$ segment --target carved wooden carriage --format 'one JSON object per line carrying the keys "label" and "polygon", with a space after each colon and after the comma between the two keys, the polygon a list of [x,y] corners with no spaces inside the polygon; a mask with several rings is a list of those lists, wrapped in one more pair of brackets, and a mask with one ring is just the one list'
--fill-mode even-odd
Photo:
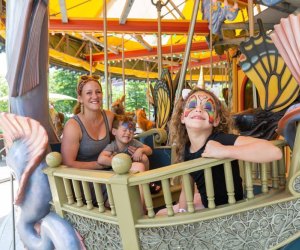
{"label": "carved wooden carriage", "polygon": [[[117,155],[113,165],[115,173],[67,168],[61,165],[57,153],[52,153],[47,157],[52,159],[48,162],[49,167],[44,171],[48,176],[53,197],[53,206],[56,212],[68,220],[80,232],[88,249],[98,249],[100,245],[105,249],[254,249],[276,249],[285,245],[299,237],[300,233],[299,186],[299,146],[300,127],[298,126],[294,149],[290,160],[286,142],[279,139],[273,143],[282,149],[286,157],[282,160],[261,164],[254,164],[250,162],[240,162],[240,167],[243,177],[245,192],[245,200],[235,202],[230,163],[234,159],[226,159],[220,160],[203,158],[148,171],[143,173],[131,174],[126,172],[127,158],[122,155]],[[195,210],[192,192],[189,184],[189,173],[204,169],[209,203],[209,209]],[[228,197],[228,204],[216,207],[214,203],[214,193],[211,174],[211,169],[220,163],[224,164]],[[171,185],[171,179],[181,175],[187,199],[188,212],[174,214],[172,191],[175,187]],[[108,196],[111,208],[107,209],[104,205],[102,193],[98,192],[97,199],[98,207],[92,205],[89,183],[93,183],[95,190],[99,191],[101,185],[105,185],[108,191]],[[156,202],[149,189],[149,183],[158,180],[162,181],[162,188],[163,204]],[[139,193],[138,185],[142,185],[148,215],[143,214]],[[167,215],[156,215],[157,207],[166,206]],[[83,192],[79,188],[83,185]]]}

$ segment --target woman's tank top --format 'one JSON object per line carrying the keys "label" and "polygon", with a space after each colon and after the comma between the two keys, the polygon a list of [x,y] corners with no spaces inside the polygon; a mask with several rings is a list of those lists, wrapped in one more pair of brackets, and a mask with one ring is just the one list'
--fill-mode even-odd
{"label": "woman's tank top", "polygon": [[102,151],[110,142],[110,134],[108,121],[106,116],[105,111],[101,111],[102,113],[105,124],[106,130],[106,135],[103,139],[99,140],[95,140],[89,136],[82,122],[78,116],[76,115],[72,118],[76,120],[78,123],[81,129],[82,133],[82,138],[80,142],[79,148],[76,160],[79,161],[87,162],[92,161],[96,161],[99,155]]}

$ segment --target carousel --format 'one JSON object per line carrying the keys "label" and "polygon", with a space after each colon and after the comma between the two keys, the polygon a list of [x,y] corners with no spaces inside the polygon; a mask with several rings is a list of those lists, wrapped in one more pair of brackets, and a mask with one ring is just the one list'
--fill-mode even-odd
{"label": "carousel", "polygon": [[[25,1],[1,1],[0,43],[5,42],[8,68],[6,77],[9,87],[10,113],[0,113],[0,126],[4,143],[6,163],[19,186],[13,206],[12,221],[4,220],[13,226],[10,249],[143,249],[298,249],[300,245],[300,198],[300,153],[299,102],[300,60],[300,2],[296,0],[134,0],[47,1],[43,0]],[[126,112],[126,92],[125,83],[127,78],[144,79],[148,84],[148,101],[155,111],[153,121],[144,113],[137,116],[137,122],[142,132],[135,137],[152,148],[153,154],[149,156],[150,170],[138,173],[129,172],[132,163],[127,154],[117,154],[112,160],[112,171],[74,169],[63,165],[60,150],[60,138],[50,119],[49,106],[48,76],[49,64],[80,71],[90,75],[101,75],[105,90],[105,109]],[[231,163],[237,159],[202,158],[175,164],[176,152],[170,143],[169,124],[175,103],[184,89],[197,87],[214,89],[217,85],[222,87],[218,94],[233,115],[238,134],[269,140],[282,151],[284,158],[266,163],[256,163],[238,160],[243,183],[244,199],[236,202]],[[207,208],[199,209],[190,182],[190,174],[200,170],[204,172],[208,204]],[[223,164],[228,203],[224,205],[216,205],[212,173],[214,167]],[[113,102],[112,76],[121,79],[123,86],[123,98]],[[172,206],[177,203],[183,186],[186,199],[186,211],[177,214]],[[7,225],[3,222],[0,228],[0,247],[7,239]],[[102,189],[106,190],[109,207],[105,203]],[[94,191],[96,202],[91,201]]]}

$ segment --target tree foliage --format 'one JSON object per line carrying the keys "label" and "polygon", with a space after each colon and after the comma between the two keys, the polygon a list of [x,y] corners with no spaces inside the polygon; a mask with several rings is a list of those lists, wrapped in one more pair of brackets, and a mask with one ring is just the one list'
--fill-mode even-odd
{"label": "tree foliage", "polygon": [[[8,84],[4,76],[0,75],[0,98],[3,97],[8,96],[8,92],[9,92],[8,88]],[[0,112],[8,112],[8,101],[0,101]]]}
{"label": "tree foliage", "polygon": [[[58,69],[52,69],[51,67],[49,74],[49,93],[55,93],[67,95],[73,97],[77,99],[76,89],[78,78],[81,74],[77,72],[68,70]],[[145,108],[147,115],[149,108],[148,101],[146,96],[147,88],[148,87],[146,81],[134,80],[126,80],[125,90],[126,94],[126,111],[134,111],[139,108]],[[71,116],[76,101],[65,100],[55,101],[54,106],[57,111],[64,114],[66,119]],[[119,98],[123,95],[123,88],[122,84],[115,86],[113,84],[112,91],[112,102]],[[0,97],[7,96],[8,94],[8,85],[5,78],[2,76],[0,76]],[[8,111],[8,105],[6,101],[2,101],[0,104],[0,111]],[[104,94],[103,92],[103,97],[105,100],[105,94],[106,92],[104,84],[102,83]]]}
{"label": "tree foliage", "polygon": [[[74,71],[64,70],[63,69],[53,70],[51,68],[49,76],[49,92],[51,93],[55,93],[67,95],[72,97],[77,98],[76,88],[77,84],[78,78],[80,74]],[[55,109],[59,112],[61,112],[67,117],[69,117],[72,113],[74,105],[75,105],[76,101],[65,100],[65,101],[59,100],[61,101],[56,101],[54,104]]]}
{"label": "tree foliage", "polygon": [[148,85],[146,81],[130,80],[126,83],[126,94],[127,92],[126,99],[126,109],[129,110],[135,110],[141,108],[145,108],[147,115],[149,111],[149,107],[148,100],[146,94],[147,93]]}

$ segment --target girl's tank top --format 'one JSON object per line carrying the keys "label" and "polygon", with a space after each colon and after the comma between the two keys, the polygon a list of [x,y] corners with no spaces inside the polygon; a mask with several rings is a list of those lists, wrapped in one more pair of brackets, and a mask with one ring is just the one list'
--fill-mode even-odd
{"label": "girl's tank top", "polygon": [[110,134],[108,121],[106,116],[105,111],[101,111],[102,113],[105,124],[106,130],[106,135],[103,139],[99,140],[94,140],[94,139],[90,137],[83,124],[79,117],[76,115],[72,118],[76,120],[78,123],[81,129],[82,133],[82,138],[80,142],[79,148],[76,160],[79,161],[89,162],[90,161],[96,161],[99,155],[102,151],[110,142]]}

